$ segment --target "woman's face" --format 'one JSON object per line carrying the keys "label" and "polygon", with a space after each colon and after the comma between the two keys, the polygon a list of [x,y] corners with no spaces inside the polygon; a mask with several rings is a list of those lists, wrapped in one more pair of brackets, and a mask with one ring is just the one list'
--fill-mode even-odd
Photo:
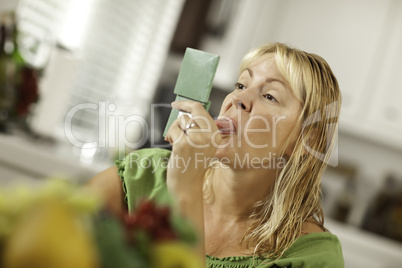
{"label": "woman's face", "polygon": [[[296,97],[289,88],[276,65],[273,54],[268,54],[252,62],[241,74],[233,92],[226,97],[222,105],[219,118],[216,123],[221,132],[223,139],[220,147],[216,153],[216,157],[226,164],[234,168],[257,168],[261,167],[275,168],[274,157],[279,158],[286,141],[293,129],[301,127],[296,123],[302,108],[302,104]],[[286,153],[291,154],[291,149],[287,148]]]}

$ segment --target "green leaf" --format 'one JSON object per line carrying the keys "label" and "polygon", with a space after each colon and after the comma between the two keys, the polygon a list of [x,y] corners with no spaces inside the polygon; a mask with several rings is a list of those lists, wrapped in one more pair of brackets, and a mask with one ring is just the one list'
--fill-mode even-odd
{"label": "green leaf", "polygon": [[179,238],[182,241],[189,244],[194,244],[198,241],[197,235],[193,227],[188,220],[185,219],[181,216],[177,215],[172,215],[171,218],[171,223]]}
{"label": "green leaf", "polygon": [[95,237],[98,250],[102,265],[102,268],[144,268],[149,267],[149,260],[138,250],[135,247],[131,246],[127,243],[122,224],[116,218],[108,217],[99,217],[94,224],[95,230]]}

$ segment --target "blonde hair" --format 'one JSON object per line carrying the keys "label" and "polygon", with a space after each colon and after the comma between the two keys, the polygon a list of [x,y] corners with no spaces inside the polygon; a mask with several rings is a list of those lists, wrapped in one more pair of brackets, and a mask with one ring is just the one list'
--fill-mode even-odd
{"label": "blonde hair", "polygon": [[287,146],[292,146],[293,151],[287,160],[285,167],[280,171],[270,195],[256,204],[254,213],[249,217],[251,224],[243,238],[242,242],[254,249],[254,253],[260,255],[271,258],[279,258],[302,233],[302,225],[307,219],[314,217],[320,227],[324,229],[324,217],[320,201],[321,197],[321,177],[329,160],[330,154],[336,141],[337,124],[341,101],[341,95],[337,80],[327,62],[320,56],[295,49],[281,43],[273,43],[258,48],[252,51],[245,56],[241,65],[241,72],[257,59],[268,54],[273,54],[277,67],[288,84],[289,88],[302,103],[302,111],[298,121],[299,128],[294,129],[287,142]]}

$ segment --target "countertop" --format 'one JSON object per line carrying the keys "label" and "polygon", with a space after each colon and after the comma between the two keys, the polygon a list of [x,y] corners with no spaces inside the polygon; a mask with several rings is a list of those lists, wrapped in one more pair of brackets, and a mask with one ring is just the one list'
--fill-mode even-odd
{"label": "countertop", "polygon": [[76,148],[71,145],[58,142],[52,142],[52,143],[16,136],[0,134],[0,167],[2,172],[0,172],[0,183],[10,183],[10,179],[18,181],[19,178],[31,179],[35,180],[55,176],[65,177],[76,182],[81,182],[87,180],[101,171],[112,165],[112,161],[96,161],[92,159],[84,159],[80,149]]}

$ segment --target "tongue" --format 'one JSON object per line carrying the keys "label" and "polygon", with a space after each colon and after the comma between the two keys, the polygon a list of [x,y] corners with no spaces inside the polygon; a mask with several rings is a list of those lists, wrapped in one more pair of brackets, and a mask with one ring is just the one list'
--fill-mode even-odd
{"label": "tongue", "polygon": [[234,124],[230,121],[226,119],[216,119],[215,122],[217,126],[221,133],[234,133],[236,130]]}

